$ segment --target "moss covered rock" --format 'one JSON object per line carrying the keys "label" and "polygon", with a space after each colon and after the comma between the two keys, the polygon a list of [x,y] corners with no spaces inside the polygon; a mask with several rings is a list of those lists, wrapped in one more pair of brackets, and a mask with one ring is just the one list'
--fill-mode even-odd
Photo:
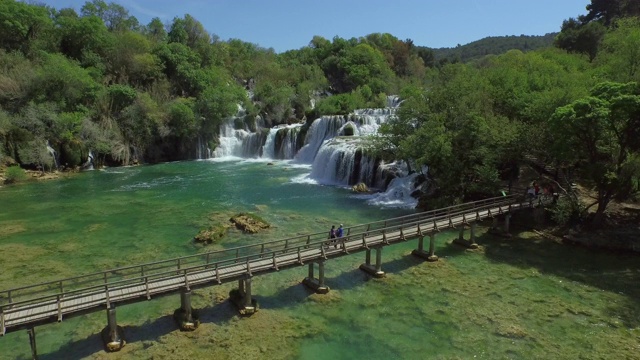
{"label": "moss covered rock", "polygon": [[270,224],[258,216],[254,214],[248,213],[240,213],[230,218],[230,220],[236,227],[244,232],[249,233],[256,233],[265,229],[270,228]]}
{"label": "moss covered rock", "polygon": [[220,225],[215,226],[211,226],[207,229],[202,230],[194,237],[194,241],[209,244],[215,242],[223,238],[226,233],[227,227]]}

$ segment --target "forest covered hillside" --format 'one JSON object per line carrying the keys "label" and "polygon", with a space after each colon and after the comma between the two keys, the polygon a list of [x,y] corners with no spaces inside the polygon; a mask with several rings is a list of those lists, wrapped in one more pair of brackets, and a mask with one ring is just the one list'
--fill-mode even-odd
{"label": "forest covered hillside", "polygon": [[433,51],[436,62],[448,61],[446,62],[466,62],[489,55],[499,55],[505,53],[510,50],[519,50],[525,52],[553,46],[555,38],[558,33],[549,33],[541,36],[521,35],[517,36],[513,35],[509,36],[496,36],[488,37],[466,44],[454,47],[432,48],[427,48]]}

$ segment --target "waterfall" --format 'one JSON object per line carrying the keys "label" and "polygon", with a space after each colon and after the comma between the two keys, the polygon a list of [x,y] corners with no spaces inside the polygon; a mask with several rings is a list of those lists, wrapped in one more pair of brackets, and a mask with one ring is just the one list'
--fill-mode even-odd
{"label": "waterfall", "polygon": [[49,142],[48,139],[46,142],[46,146],[48,153],[52,156],[54,165],[56,170],[59,168],[58,163],[56,155],[56,151],[51,147]]}
{"label": "waterfall", "polygon": [[82,165],[82,169],[87,170],[94,170],[94,157],[91,150],[90,150],[87,157],[87,161]]}
{"label": "waterfall", "polygon": [[389,207],[410,208],[415,208],[418,202],[418,200],[410,195],[415,191],[414,185],[416,178],[419,175],[414,173],[408,176],[393,178],[387,187],[385,191],[373,195],[367,202],[372,205]]}
{"label": "waterfall", "polygon": [[344,124],[345,120],[343,116],[323,116],[320,118],[315,120],[310,127],[305,140],[305,144],[298,153],[295,158],[298,162],[307,163],[313,163],[314,160],[321,146],[325,140],[333,138],[338,135],[339,131]]}
{"label": "waterfall", "polygon": [[262,158],[269,159],[293,159],[297,150],[298,136],[303,124],[295,124],[291,125],[283,125],[276,127],[270,129],[263,147],[262,154]]}
{"label": "waterfall", "polygon": [[233,157],[284,160],[293,159],[297,164],[311,164],[311,172],[308,176],[309,180],[321,184],[346,186],[363,183],[374,189],[387,189],[369,200],[373,204],[381,204],[385,206],[415,206],[416,201],[410,196],[413,191],[415,175],[406,177],[406,167],[401,163],[386,164],[378,159],[368,156],[361,146],[363,138],[377,133],[381,125],[394,117],[401,102],[399,96],[387,96],[386,108],[372,109],[359,109],[348,115],[327,115],[314,120],[307,130],[302,124],[282,125],[264,130],[264,121],[260,118],[256,119],[257,131],[253,132],[246,129],[237,129],[236,120],[245,114],[240,107],[238,117],[227,120],[220,128],[219,145],[212,154],[215,158]]}
{"label": "waterfall", "polygon": [[214,151],[213,156],[217,158],[230,157],[237,157],[241,156],[243,139],[250,134],[244,130],[236,130],[234,127],[235,118],[230,118],[221,127],[219,140],[219,144]]}
{"label": "waterfall", "polygon": [[275,127],[276,128],[271,128],[267,137],[265,144],[263,148],[262,157],[268,159],[274,159],[275,157],[275,151],[274,147],[275,139],[276,135],[279,130],[279,128]]}

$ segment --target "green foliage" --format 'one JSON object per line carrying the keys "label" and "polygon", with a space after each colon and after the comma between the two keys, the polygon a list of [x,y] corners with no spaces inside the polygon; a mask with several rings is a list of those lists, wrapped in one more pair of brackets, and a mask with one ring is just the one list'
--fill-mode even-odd
{"label": "green foliage", "polygon": [[636,18],[630,18],[626,19],[621,19],[615,22],[615,27],[605,35],[602,42],[601,51],[597,59],[597,61],[606,71],[610,79],[623,82],[632,81],[640,81],[640,19]]}
{"label": "green foliage", "polygon": [[0,3],[0,48],[10,51],[19,50],[24,53],[28,53],[32,45],[37,41],[37,39],[52,30],[53,24],[46,7],[34,5],[12,0],[2,0]]}
{"label": "green foliage", "polygon": [[632,193],[623,193],[623,191],[638,192],[637,186],[631,186],[639,176],[636,159],[640,148],[637,140],[640,136],[640,88],[636,82],[626,84],[608,82],[599,84],[591,90],[591,96],[580,99],[557,109],[550,122],[555,135],[555,151],[557,156],[565,161],[579,164],[581,175],[598,191],[595,223],[601,221],[604,212],[611,199],[615,197],[628,197]]}
{"label": "green foliage", "polygon": [[195,132],[197,128],[196,118],[193,109],[193,103],[192,99],[186,99],[180,98],[169,104],[169,110],[168,114],[169,118],[168,125],[172,135],[182,138],[192,136]]}
{"label": "green foliage", "polygon": [[91,76],[88,71],[80,66],[75,62],[59,54],[46,54],[42,58],[35,81],[38,85],[34,92],[35,99],[40,102],[45,101],[50,101],[56,103],[61,110],[70,111],[74,111],[90,105],[92,101],[96,99],[100,86]]}
{"label": "green foliage", "polygon": [[18,166],[11,166],[6,169],[6,170],[4,175],[6,184],[7,183],[14,183],[26,180],[27,179],[27,175],[23,169]]}
{"label": "green foliage", "polygon": [[550,33],[542,36],[529,36],[525,35],[515,36],[506,36],[488,37],[463,45],[459,45],[453,48],[443,48],[431,49],[423,47],[418,47],[417,50],[420,57],[426,66],[432,67],[438,64],[461,62],[465,63],[482,58],[489,55],[499,55],[507,52],[511,50],[518,50],[525,52],[543,49],[552,46],[556,33]]}
{"label": "green foliage", "polygon": [[561,33],[555,38],[555,45],[560,48],[568,51],[587,55],[591,61],[595,58],[598,52],[599,45],[606,31],[605,27],[600,22],[594,22],[584,25],[576,19],[571,18],[563,22]]}
{"label": "green foliage", "polygon": [[566,225],[575,225],[582,222],[586,217],[586,209],[583,204],[574,197],[560,197],[556,205],[550,208],[551,218],[556,224],[565,226]]}

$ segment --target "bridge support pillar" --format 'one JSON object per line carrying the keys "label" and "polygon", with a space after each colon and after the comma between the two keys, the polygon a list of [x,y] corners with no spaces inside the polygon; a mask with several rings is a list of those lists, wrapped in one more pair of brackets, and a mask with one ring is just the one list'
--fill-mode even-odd
{"label": "bridge support pillar", "polygon": [[458,238],[454,239],[453,243],[463,246],[467,248],[476,249],[478,248],[478,246],[475,242],[475,239],[476,223],[474,222],[469,225],[470,227],[470,240],[465,240],[464,237],[464,224],[461,225],[459,234]]}
{"label": "bridge support pillar", "polygon": [[108,352],[113,352],[121,350],[124,346],[126,342],[123,337],[123,328],[117,325],[116,316],[116,309],[115,304],[111,303],[107,309],[107,319],[108,325],[103,329],[101,333],[102,337],[105,347]]}
{"label": "bridge support pillar", "polygon": [[381,270],[382,254],[382,247],[376,247],[376,262],[374,267],[371,263],[371,249],[366,250],[366,258],[365,263],[360,265],[360,269],[368,273],[377,278],[385,277],[385,273]]}
{"label": "bridge support pillar", "polygon": [[490,230],[492,231],[490,232],[499,232],[498,218],[494,216],[492,219],[492,225]]}
{"label": "bridge support pillar", "polygon": [[509,231],[510,231],[510,222],[511,214],[509,213],[508,212],[505,216],[504,222],[504,226],[503,230],[504,236],[510,237],[511,235]]}
{"label": "bridge support pillar", "polygon": [[181,307],[174,311],[174,317],[181,331],[192,331],[196,329],[199,325],[199,321],[197,311],[194,310],[191,305],[191,290],[186,287],[182,287],[180,290]]}
{"label": "bridge support pillar", "polygon": [[418,249],[413,250],[412,253],[413,255],[427,260],[431,262],[438,261],[438,256],[435,255],[435,233],[431,233],[429,236],[429,252],[424,251],[424,236],[420,236],[418,244]]}
{"label": "bridge support pillar", "polygon": [[319,294],[325,294],[329,292],[329,287],[325,285],[324,265],[324,261],[318,261],[318,276],[317,280],[314,276],[314,263],[309,263],[308,277],[304,279],[302,283],[306,286],[314,291]]}
{"label": "bridge support pillar", "polygon": [[27,329],[29,337],[29,338],[32,356],[32,359],[37,360],[38,356],[37,355],[36,341],[35,330],[34,326]]}
{"label": "bridge support pillar", "polygon": [[252,298],[252,288],[251,283],[252,279],[249,275],[245,278],[239,280],[239,284],[238,289],[235,289],[230,292],[230,299],[238,309],[239,313],[242,315],[250,315],[258,311],[258,305],[256,300]]}

